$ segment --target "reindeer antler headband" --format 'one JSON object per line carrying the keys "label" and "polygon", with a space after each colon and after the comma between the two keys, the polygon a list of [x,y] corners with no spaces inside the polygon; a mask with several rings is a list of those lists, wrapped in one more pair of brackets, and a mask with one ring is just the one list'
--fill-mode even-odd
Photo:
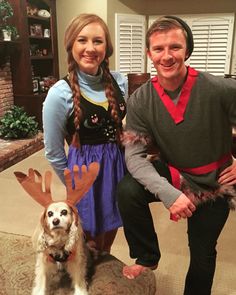
{"label": "reindeer antler headband", "polygon": [[[64,172],[65,179],[67,192],[67,198],[66,200],[69,204],[74,205],[80,201],[84,195],[89,190],[96,178],[98,174],[99,170],[99,164],[96,162],[92,162],[87,168],[84,164],[80,169],[76,164],[73,168],[72,173],[69,169],[65,169]],[[51,195],[51,187],[52,174],[50,171],[46,171],[44,177],[44,184],[45,192],[43,189],[43,178],[41,174],[36,170],[30,168],[28,171],[28,175],[18,171],[14,172],[17,179],[26,192],[30,195],[33,199],[44,207],[47,207],[50,203],[54,202]]]}

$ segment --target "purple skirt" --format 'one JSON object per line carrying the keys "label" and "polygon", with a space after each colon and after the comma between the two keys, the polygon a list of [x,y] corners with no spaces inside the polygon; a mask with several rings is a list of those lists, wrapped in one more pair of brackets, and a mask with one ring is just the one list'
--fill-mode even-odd
{"label": "purple skirt", "polygon": [[124,152],[114,143],[105,143],[107,144],[89,145],[82,145],[80,149],[70,146],[68,156],[68,167],[71,171],[75,163],[79,166],[90,164],[92,162],[98,162],[100,165],[99,173],[93,185],[89,191],[76,206],[82,222],[83,231],[89,231],[92,236],[94,236],[117,228],[123,225],[122,223],[117,204],[116,197],[116,190],[118,182],[121,180],[126,172],[126,168],[124,158]]}

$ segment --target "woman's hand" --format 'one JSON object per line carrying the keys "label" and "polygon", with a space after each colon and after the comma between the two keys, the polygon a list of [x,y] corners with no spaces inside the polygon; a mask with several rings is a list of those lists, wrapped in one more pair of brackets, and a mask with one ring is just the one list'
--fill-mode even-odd
{"label": "woman's hand", "polygon": [[233,163],[221,172],[218,179],[218,183],[222,185],[225,184],[229,185],[233,185],[236,184],[236,159],[234,159]]}

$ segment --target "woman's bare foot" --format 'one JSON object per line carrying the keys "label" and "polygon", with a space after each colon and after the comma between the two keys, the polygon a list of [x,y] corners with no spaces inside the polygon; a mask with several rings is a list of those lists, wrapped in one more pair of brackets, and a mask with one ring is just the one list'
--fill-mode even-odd
{"label": "woman's bare foot", "polygon": [[133,264],[135,265],[128,266],[124,266],[123,269],[123,274],[126,278],[131,279],[133,279],[137,277],[146,270],[149,269],[154,270],[156,269],[158,265],[150,266],[152,267],[142,266],[144,265]]}

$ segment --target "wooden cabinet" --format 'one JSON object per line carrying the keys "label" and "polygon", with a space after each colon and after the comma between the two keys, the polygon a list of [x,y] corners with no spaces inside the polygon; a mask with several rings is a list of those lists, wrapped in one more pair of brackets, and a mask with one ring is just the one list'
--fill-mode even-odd
{"label": "wooden cabinet", "polygon": [[13,7],[14,11],[14,22],[18,30],[20,37],[20,45],[15,53],[11,58],[11,62],[13,86],[14,100],[15,105],[23,106],[28,114],[35,117],[39,124],[40,128],[42,127],[42,105],[49,87],[59,78],[58,61],[57,31],[56,20],[56,0],[9,0]]}
{"label": "wooden cabinet", "polygon": [[19,46],[19,41],[6,41],[0,40],[0,67],[5,64],[12,55],[17,51],[17,47]]}

